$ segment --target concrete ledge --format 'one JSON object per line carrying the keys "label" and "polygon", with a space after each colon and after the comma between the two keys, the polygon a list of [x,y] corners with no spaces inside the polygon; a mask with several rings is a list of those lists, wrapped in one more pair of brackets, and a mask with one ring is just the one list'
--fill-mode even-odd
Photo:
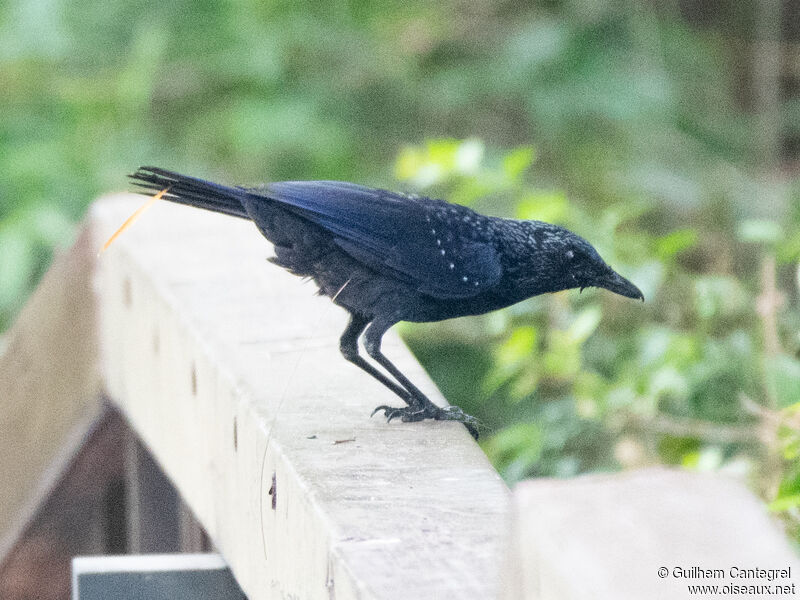
{"label": "concrete ledge", "polygon": [[[700,597],[776,597],[770,593],[724,593],[724,585],[770,585],[795,586],[792,596],[800,591],[800,562],[776,522],[771,520],[762,504],[740,483],[721,475],[693,473],[657,468],[622,474],[585,476],[570,480],[542,480],[523,482],[514,491],[512,536],[504,578],[503,598],[509,600],[534,599],[538,600],[678,598]],[[742,578],[742,569],[786,570],[783,577]],[[718,585],[718,593],[690,594],[689,585]]]}
{"label": "concrete ledge", "polygon": [[[368,416],[376,404],[397,402],[391,393],[339,357],[338,338],[346,322],[346,313],[314,294],[314,288],[265,261],[272,249],[251,223],[160,202],[98,259],[97,273],[103,376],[109,397],[119,405],[225,557],[248,598],[490,598],[496,595],[509,491],[463,427],[454,423],[402,424]],[[101,200],[91,211],[91,225],[97,247],[141,202],[140,198],[124,195]],[[398,338],[387,336],[386,351],[434,400],[442,398]]]}

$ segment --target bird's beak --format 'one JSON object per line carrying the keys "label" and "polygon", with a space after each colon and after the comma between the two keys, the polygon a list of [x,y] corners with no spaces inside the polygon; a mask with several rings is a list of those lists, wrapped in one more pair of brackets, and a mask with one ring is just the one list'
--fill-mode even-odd
{"label": "bird's beak", "polygon": [[643,293],[630,281],[609,268],[607,274],[602,277],[595,285],[606,289],[620,295],[634,299],[640,299],[644,301]]}

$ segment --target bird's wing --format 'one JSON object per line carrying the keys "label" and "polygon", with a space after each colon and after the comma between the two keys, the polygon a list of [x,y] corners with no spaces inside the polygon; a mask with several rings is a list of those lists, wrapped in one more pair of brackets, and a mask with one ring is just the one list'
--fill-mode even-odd
{"label": "bird's wing", "polygon": [[286,205],[314,223],[331,232],[339,246],[354,258],[379,272],[389,274],[413,285],[421,292],[442,299],[468,298],[477,295],[497,283],[502,273],[499,257],[493,244],[478,240],[461,219],[447,227],[439,211],[404,195],[343,182],[323,181],[273,183],[258,190],[259,194]]}

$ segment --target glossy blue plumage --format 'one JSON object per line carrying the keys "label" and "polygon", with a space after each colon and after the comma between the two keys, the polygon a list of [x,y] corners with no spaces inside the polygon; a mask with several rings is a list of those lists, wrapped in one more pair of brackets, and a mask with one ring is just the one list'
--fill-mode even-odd
{"label": "glossy blue plumage", "polygon": [[[409,405],[401,409],[381,405],[388,419],[399,417],[406,421],[432,419],[461,421],[476,435],[475,420],[454,407],[443,409],[432,404],[380,351],[381,336],[398,321],[428,322],[488,312],[542,293],[592,286],[603,287],[626,297],[644,299],[639,289],[611,269],[587,241],[564,228],[542,222],[513,220],[481,215],[468,208],[438,200],[334,181],[305,181],[272,183],[252,188],[226,186],[153,167],[143,167],[131,176],[135,184],[152,193],[166,189],[164,199],[252,220],[264,236],[274,244],[275,257],[269,260],[297,275],[313,278],[322,293],[351,313],[351,320],[339,343],[344,357],[385,385]],[[357,341],[362,334],[367,352],[391,377],[360,357]]]}
{"label": "glossy blue plumage", "polygon": [[298,214],[333,234],[335,243],[353,257],[379,272],[405,281],[421,292],[442,299],[468,298],[479,294],[495,285],[501,277],[500,258],[487,232],[476,228],[475,223],[487,219],[465,207],[457,207],[459,215],[449,213],[455,207],[444,202],[334,181],[275,182],[258,191],[293,210]]}

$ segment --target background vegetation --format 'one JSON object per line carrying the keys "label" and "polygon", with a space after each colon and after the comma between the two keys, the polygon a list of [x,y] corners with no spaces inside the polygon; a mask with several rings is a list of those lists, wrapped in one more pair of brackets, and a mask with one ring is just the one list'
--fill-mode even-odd
{"label": "background vegetation", "polygon": [[100,5],[82,0],[7,0],[0,10],[0,331],[8,326],[47,264],[53,248],[67,245],[90,200],[105,191],[125,188],[124,174],[148,162],[234,183],[286,179],[348,179],[387,187],[416,188],[492,213],[561,222],[589,239],[609,262],[641,287],[648,301],[642,305],[595,290],[537,298],[489,316],[403,328],[405,337],[451,401],[478,415],[485,425],[484,448],[508,482],[536,475],[564,476],[657,463],[741,473],[800,538],[800,189],[800,83],[798,2],[674,2],[549,0],[529,3],[452,0],[366,3],[322,0],[313,3],[111,0]]}

